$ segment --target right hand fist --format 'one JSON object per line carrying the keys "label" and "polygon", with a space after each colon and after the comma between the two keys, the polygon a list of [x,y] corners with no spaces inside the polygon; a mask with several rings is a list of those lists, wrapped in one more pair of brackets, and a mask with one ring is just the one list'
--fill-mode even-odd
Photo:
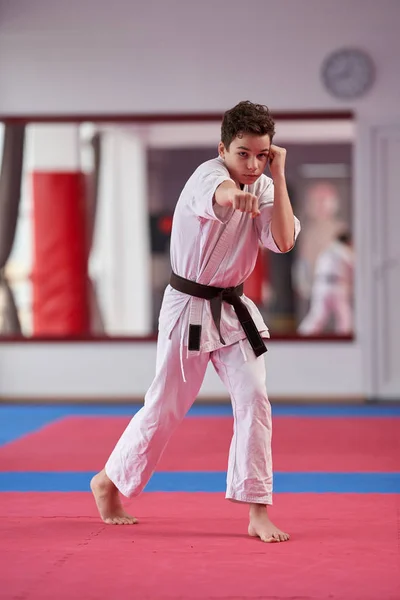
{"label": "right hand fist", "polygon": [[233,208],[242,212],[250,213],[253,218],[260,214],[258,207],[258,197],[250,193],[238,190],[233,193],[232,204]]}

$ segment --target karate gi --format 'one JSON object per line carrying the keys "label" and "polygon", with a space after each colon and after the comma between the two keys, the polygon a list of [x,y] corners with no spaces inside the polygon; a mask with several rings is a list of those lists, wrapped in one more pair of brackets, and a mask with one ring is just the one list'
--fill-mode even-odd
{"label": "karate gi", "polygon": [[335,333],[344,335],[353,333],[353,309],[352,305],[353,287],[354,256],[352,248],[348,245],[335,240],[317,259],[314,278],[309,312],[299,326],[298,331],[304,335],[309,335],[322,333],[329,323],[330,318],[334,317],[334,329]]}
{"label": "karate gi", "polygon": [[[118,442],[105,467],[106,473],[123,495],[130,497],[138,495],[148,482],[169,439],[195,400],[203,381],[209,359],[226,386],[231,398],[234,418],[234,431],[229,453],[226,495],[228,499],[250,503],[272,504],[271,412],[267,394],[265,363],[263,356],[256,358],[232,306],[223,301],[221,319],[221,333],[225,346],[221,340],[211,314],[209,301],[187,295],[168,286],[165,292],[159,319],[159,331],[155,377],[145,397],[144,406],[133,418]],[[216,158],[201,165],[188,180],[176,205],[171,236],[171,264],[173,272],[182,277],[207,285],[226,288],[240,285],[251,274],[256,262],[259,242],[274,252],[280,252],[273,239],[270,228],[274,192],[272,180],[263,174],[254,184],[243,189],[259,197],[260,216],[253,220],[249,214],[236,211],[231,207],[221,207],[214,202],[214,194],[219,185],[231,179],[222,159]],[[263,338],[269,338],[268,329],[254,303],[243,295],[242,298]],[[201,325],[200,349],[193,351],[188,349],[189,324]],[[294,236],[295,240],[300,230],[299,221],[295,219]]]}

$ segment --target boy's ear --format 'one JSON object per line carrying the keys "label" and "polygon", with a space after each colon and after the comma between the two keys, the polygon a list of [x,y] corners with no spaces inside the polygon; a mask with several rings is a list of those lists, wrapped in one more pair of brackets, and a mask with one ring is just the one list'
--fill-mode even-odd
{"label": "boy's ear", "polygon": [[225,157],[225,147],[222,141],[220,141],[218,147],[218,152],[220,157],[223,158]]}

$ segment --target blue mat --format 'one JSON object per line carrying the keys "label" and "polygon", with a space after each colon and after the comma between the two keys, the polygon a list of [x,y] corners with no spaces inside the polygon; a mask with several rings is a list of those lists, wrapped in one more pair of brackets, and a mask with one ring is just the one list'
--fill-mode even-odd
{"label": "blue mat", "polygon": [[[367,493],[396,494],[400,493],[400,473],[297,473],[277,472],[274,476],[274,492],[279,493]],[[95,473],[85,472],[1,472],[0,476],[0,492],[89,492],[89,481]],[[152,492],[225,492],[226,478],[226,472],[156,472],[148,484],[145,491]]]}
{"label": "blue mat", "polygon": [[[48,424],[64,417],[77,415],[94,416],[133,416],[143,405],[106,405],[102,404],[78,405],[39,405],[0,405],[0,446],[39,429]],[[290,417],[338,417],[345,416],[350,418],[354,417],[377,418],[375,417],[400,418],[400,403],[392,406],[366,405],[347,406],[341,405],[280,405],[273,406],[273,416]],[[218,405],[208,404],[195,404],[190,410],[186,417],[191,418],[199,416],[232,416],[232,410],[229,404]]]}

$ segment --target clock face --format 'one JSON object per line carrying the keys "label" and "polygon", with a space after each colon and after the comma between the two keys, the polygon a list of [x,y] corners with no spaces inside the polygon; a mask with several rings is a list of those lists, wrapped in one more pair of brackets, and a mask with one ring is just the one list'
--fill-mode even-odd
{"label": "clock face", "polygon": [[352,99],[360,97],[367,92],[373,83],[374,75],[374,67],[372,61],[368,55],[360,50],[352,49],[344,49],[331,54],[324,62],[322,68],[322,78],[326,87],[334,96],[344,99]]}

